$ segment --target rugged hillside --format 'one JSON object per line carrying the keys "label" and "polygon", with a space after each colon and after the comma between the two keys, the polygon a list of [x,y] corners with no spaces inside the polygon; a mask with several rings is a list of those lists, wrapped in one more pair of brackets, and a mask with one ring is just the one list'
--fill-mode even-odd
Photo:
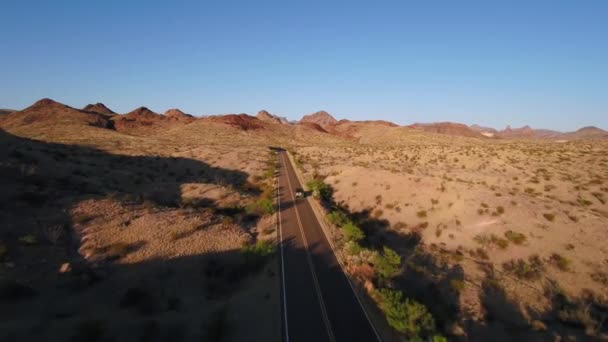
{"label": "rugged hillside", "polygon": [[7,109],[0,109],[0,116],[3,115],[9,114],[14,112],[17,110]]}
{"label": "rugged hillside", "polygon": [[105,128],[111,128],[113,124],[106,118],[99,114],[88,112],[73,108],[55,101],[47,98],[39,100],[31,106],[21,111],[17,111],[4,115],[0,119],[0,126],[5,127],[15,127],[31,125],[86,125]]}
{"label": "rugged hillside", "polygon": [[314,123],[319,125],[325,129],[330,126],[337,123],[338,121],[331,115],[325,111],[320,111],[312,114],[307,115],[303,116],[300,122],[309,122]]}
{"label": "rugged hillside", "polygon": [[388,129],[398,126],[396,124],[386,121],[379,120],[363,121],[340,120],[340,121],[326,127],[326,129],[329,133],[346,138],[360,138],[369,135],[384,134]]}
{"label": "rugged hillside", "polygon": [[117,131],[126,132],[133,134],[150,134],[152,131],[164,128],[169,121],[169,118],[154,112],[147,108],[142,106],[124,115],[118,115],[112,118],[115,123],[115,127]]}
{"label": "rugged hillside", "polygon": [[102,103],[97,103],[95,104],[89,104],[82,109],[83,111],[112,116],[111,115],[117,114]]}
{"label": "rugged hillside", "polygon": [[457,136],[479,138],[486,138],[486,136],[479,132],[474,130],[463,124],[448,122],[442,122],[438,123],[418,123],[407,126],[414,129],[422,130],[426,132],[443,134]]}
{"label": "rugged hillside", "polygon": [[608,139],[608,131],[592,126],[587,126],[589,127],[584,127],[576,131],[563,134],[562,137],[566,139]]}
{"label": "rugged hillside", "polygon": [[323,127],[316,123],[312,122],[298,122],[297,125],[298,125],[310,128],[319,132],[328,133]]}
{"label": "rugged hillside", "polygon": [[184,113],[184,112],[178,109],[169,109],[164,113],[165,117],[176,120],[183,121],[192,121],[195,119],[192,115]]}
{"label": "rugged hillside", "polygon": [[270,113],[265,110],[262,110],[257,113],[256,118],[262,121],[279,124],[289,124],[288,120],[286,118],[277,116]]}

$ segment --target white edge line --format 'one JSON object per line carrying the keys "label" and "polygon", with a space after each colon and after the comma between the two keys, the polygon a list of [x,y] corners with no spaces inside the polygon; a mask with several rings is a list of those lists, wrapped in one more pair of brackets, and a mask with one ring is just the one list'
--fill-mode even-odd
{"label": "white edge line", "polygon": [[281,266],[281,273],[283,293],[283,308],[285,327],[285,334],[286,342],[289,342],[288,324],[287,315],[287,301],[285,281],[284,261],[282,228],[281,219],[280,193],[280,181],[279,183],[280,175],[280,170],[276,177],[277,193],[277,202],[278,206],[277,210],[278,216],[277,215],[278,223],[280,244]]}
{"label": "white edge line", "polygon": [[[288,175],[286,174],[288,183],[290,190],[289,189],[290,196],[294,204],[293,205],[294,211],[295,211],[299,229],[304,243],[308,262],[310,267],[316,292],[318,298],[324,321],[328,335],[330,341],[335,341],[335,339],[328,316],[323,297],[318,280],[310,252],[308,242],[304,232],[303,228],[297,207],[297,203],[295,198],[294,198],[292,185]],[[285,159],[283,156],[283,162]],[[294,172],[295,175],[295,169]]]}
{"label": "white edge line", "polygon": [[[379,342],[383,342],[376,328],[368,314],[362,302],[359,297],[351,280],[348,276],[346,272],[345,268],[340,259],[336,254],[335,249],[333,243],[326,234],[325,229],[322,228],[323,234],[328,242],[332,248],[332,251],[338,262],[347,281],[353,292],[355,297],[374,332]],[[318,221],[321,225],[325,225],[324,224],[317,214],[317,210],[312,210]],[[301,183],[299,176],[294,167],[294,172]],[[309,203],[312,208],[312,203],[309,202],[314,200],[311,200],[308,196]]]}

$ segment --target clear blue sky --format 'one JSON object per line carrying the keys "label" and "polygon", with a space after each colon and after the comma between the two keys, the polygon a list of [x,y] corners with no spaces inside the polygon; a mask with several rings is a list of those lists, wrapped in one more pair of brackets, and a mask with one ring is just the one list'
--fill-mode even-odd
{"label": "clear blue sky", "polygon": [[143,105],[160,112],[175,106],[195,115],[221,113],[256,113],[260,108],[293,119],[323,108],[341,119],[387,119],[403,125],[414,122],[449,121],[503,127],[508,124],[567,130],[591,124],[608,130],[608,1],[399,1],[391,2],[369,1],[241,1],[47,1],[9,0],[0,2],[0,107],[22,109],[40,98],[49,97],[76,107],[99,101],[122,113]]}

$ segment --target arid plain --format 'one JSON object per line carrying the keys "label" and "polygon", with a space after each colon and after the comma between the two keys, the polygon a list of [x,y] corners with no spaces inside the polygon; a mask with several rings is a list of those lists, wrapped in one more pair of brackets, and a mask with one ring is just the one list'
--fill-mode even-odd
{"label": "arid plain", "polygon": [[[336,247],[342,250],[349,275],[374,301],[378,286],[396,289],[428,308],[437,330],[451,340],[606,340],[608,329],[608,133],[592,126],[568,134],[527,128],[499,131],[450,123],[401,126],[382,121],[338,121],[323,111],[293,123],[263,111],[255,117],[243,114],[194,117],[172,109],[161,116],[144,107],[119,115],[99,103],[79,110],[46,98],[21,111],[8,111],[0,116],[2,208],[0,212],[1,303],[0,340],[37,341],[50,336],[59,340],[280,340],[280,307],[274,197],[274,146],[290,151],[303,178],[323,183],[332,192],[320,207],[328,217]],[[398,268],[388,280],[377,276],[378,254],[385,246],[399,254]],[[353,240],[337,225],[336,212],[357,224],[364,235]],[[389,331],[385,336],[399,341],[405,335]]]}

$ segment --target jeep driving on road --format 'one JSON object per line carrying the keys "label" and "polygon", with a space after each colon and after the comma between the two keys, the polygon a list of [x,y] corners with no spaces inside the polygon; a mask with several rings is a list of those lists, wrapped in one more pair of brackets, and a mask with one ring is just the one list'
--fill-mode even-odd
{"label": "jeep driving on road", "polygon": [[296,198],[302,198],[304,197],[304,193],[303,189],[298,187],[297,189],[296,187],[295,194]]}

